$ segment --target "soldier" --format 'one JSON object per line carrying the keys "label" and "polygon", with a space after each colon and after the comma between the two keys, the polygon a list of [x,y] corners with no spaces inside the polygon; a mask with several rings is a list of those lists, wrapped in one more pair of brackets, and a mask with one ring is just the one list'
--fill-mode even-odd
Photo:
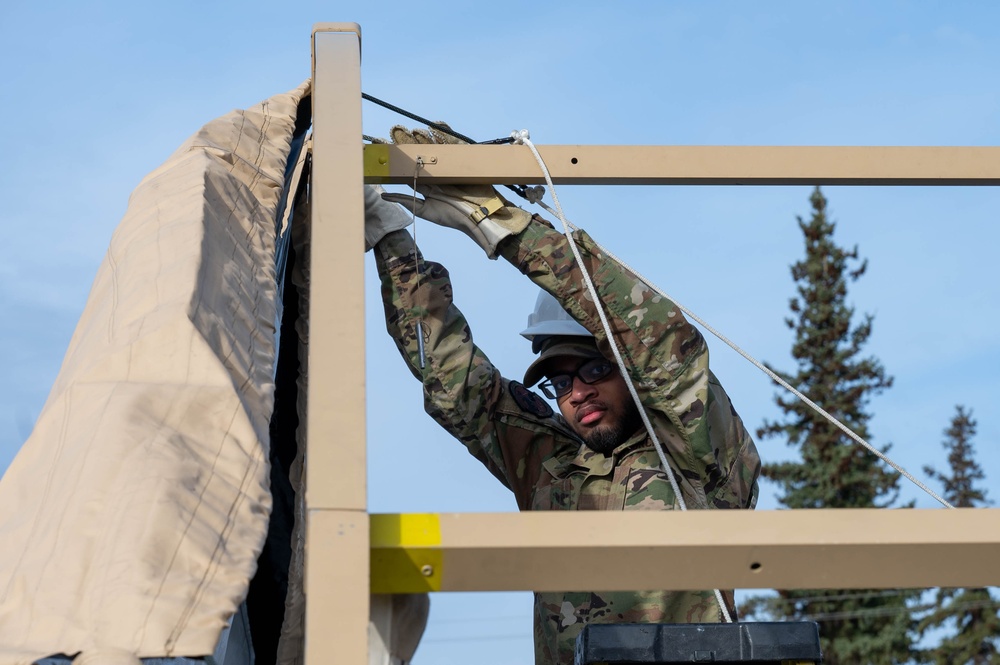
{"label": "soldier", "polygon": [[[688,508],[754,508],[760,461],[753,441],[709,367],[706,341],[674,305],[620,265],[606,257],[583,230],[574,233],[585,266],[578,265],[565,238],[545,220],[519,209],[488,186],[446,187],[418,187],[422,198],[366,191],[366,239],[374,254],[381,280],[387,327],[409,368],[423,382],[426,410],[513,492],[520,510],[671,510],[680,505],[617,365],[593,302],[586,292],[581,271],[584,267],[592,277],[640,400],[662,445]],[[537,357],[524,374],[523,383],[504,378],[472,340],[466,320],[453,303],[448,273],[442,265],[423,260],[405,227],[410,216],[386,201],[404,203],[423,219],[466,232],[492,258],[503,257],[543,289],[528,329]],[[713,591],[576,592],[536,593],[534,624],[536,663],[572,664],[575,639],[586,623],[631,622],[664,623],[722,621],[722,611]],[[529,387],[544,378],[540,388],[558,404],[558,414]],[[418,323],[423,335],[424,364],[421,368]],[[724,592],[731,617],[735,615],[731,592]]]}

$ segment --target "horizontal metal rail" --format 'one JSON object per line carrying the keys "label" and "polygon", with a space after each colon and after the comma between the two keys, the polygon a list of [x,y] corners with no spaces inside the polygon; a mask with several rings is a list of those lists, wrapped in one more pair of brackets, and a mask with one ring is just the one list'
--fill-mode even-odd
{"label": "horizontal metal rail", "polygon": [[620,511],[418,514],[371,514],[371,590],[376,593],[410,593],[427,591],[608,590],[748,588],[814,589],[837,588],[979,587],[1000,585],[1000,509],[825,509],[790,511]]}
{"label": "horizontal metal rail", "polygon": [[[1000,147],[684,146],[541,145],[537,146],[556,184],[675,185],[993,185],[1000,184]],[[369,183],[411,184],[416,171],[424,184],[544,184],[538,165],[527,146],[509,145],[388,145],[364,145],[365,182]],[[422,162],[418,172],[417,158]]]}
{"label": "horizontal metal rail", "polygon": [[[306,663],[368,663],[369,593],[440,591],[767,588],[875,588],[1000,585],[1000,509],[631,512],[613,511],[413,515],[368,515],[365,480],[363,277],[361,246],[363,208],[359,183],[410,184],[416,174],[424,184],[539,184],[545,181],[529,148],[515,145],[365,145],[362,166],[352,148],[360,134],[360,28],[354,24],[318,24],[314,30],[314,136],[311,235],[310,343],[308,361],[306,579]],[[1000,185],[1000,147],[595,146],[541,145],[539,149],[555,183],[587,185]],[[329,374],[330,352],[354,360]],[[353,321],[356,325],[331,328],[336,319]],[[374,631],[373,644],[387,646]]]}

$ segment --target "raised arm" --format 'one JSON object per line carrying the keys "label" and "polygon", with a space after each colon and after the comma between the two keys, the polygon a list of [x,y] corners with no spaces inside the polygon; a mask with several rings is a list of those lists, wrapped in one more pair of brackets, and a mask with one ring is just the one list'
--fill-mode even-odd
{"label": "raised arm", "polygon": [[[629,374],[679,477],[695,507],[752,507],[756,500],[756,483],[760,463],[754,444],[719,383],[708,369],[708,348],[701,333],[686,320],[676,305],[599,251],[587,234],[579,230],[575,235],[583,262],[578,264],[565,237],[539,216],[532,217],[507,201],[490,187],[432,187],[419,188],[425,199],[416,203],[417,214],[433,222],[460,230],[482,247],[491,258],[502,256],[541,287],[554,295],[569,313],[594,334],[605,357],[612,358],[609,341],[600,321],[594,301],[585,291],[582,269],[590,273],[611,326],[611,333],[626,362]],[[400,195],[389,195],[389,200],[410,200]]]}
{"label": "raised arm", "polygon": [[[452,301],[452,289],[447,270],[440,264],[423,260],[407,231],[396,231],[385,236],[375,247],[375,258],[381,281],[387,329],[412,373],[422,382],[426,411],[443,427],[454,436],[502,482],[514,491],[519,507],[526,508],[544,459],[553,455],[560,446],[579,446],[545,402],[516,383],[504,379],[482,351],[475,345],[467,321]],[[417,322],[423,333],[424,364],[421,368]]]}
{"label": "raised arm", "polygon": [[597,337],[599,350],[608,358],[613,358],[610,342],[583,279],[583,268],[590,275],[610,326],[612,336],[625,361],[637,392],[681,477],[696,502],[717,507],[751,507],[755,503],[760,462],[754,444],[724,390],[709,369],[709,353],[705,339],[674,304],[615,261],[609,259],[583,230],[573,234],[584,263],[578,264],[566,237],[537,215],[523,230],[500,241],[497,253],[558,299],[566,311]]}

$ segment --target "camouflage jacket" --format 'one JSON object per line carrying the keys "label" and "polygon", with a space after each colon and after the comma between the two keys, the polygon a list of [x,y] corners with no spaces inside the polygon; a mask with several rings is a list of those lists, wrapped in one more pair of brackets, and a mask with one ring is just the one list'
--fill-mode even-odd
{"label": "camouflage jacket", "polygon": [[[589,450],[548,403],[520,383],[503,378],[473,341],[465,319],[453,303],[448,272],[439,264],[420,260],[421,276],[416,280],[415,247],[407,232],[392,232],[375,247],[388,329],[412,372],[423,382],[426,410],[513,492],[520,510],[665,510],[679,505],[648,434],[640,432],[607,455]],[[575,235],[588,272],[605,305],[612,328],[638,392],[674,470],[688,508],[752,508],[756,501],[760,461],[755,446],[723,389],[708,368],[708,351],[704,338],[672,303],[599,251],[584,231]],[[722,618],[712,590],[694,591],[535,593],[535,662],[572,664],[575,638],[588,622],[717,622]],[[594,333],[606,358],[613,355],[566,238],[537,215],[523,232],[500,243],[500,255],[554,296],[572,316]],[[415,323],[421,319],[425,346],[425,369],[419,370]]]}

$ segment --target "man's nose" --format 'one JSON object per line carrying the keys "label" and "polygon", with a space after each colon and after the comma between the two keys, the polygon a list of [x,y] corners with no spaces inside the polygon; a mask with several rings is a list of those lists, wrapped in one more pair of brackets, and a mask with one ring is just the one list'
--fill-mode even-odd
{"label": "man's nose", "polygon": [[595,386],[586,383],[578,377],[573,377],[573,388],[571,394],[571,402],[575,404],[580,404],[591,398],[597,391]]}

